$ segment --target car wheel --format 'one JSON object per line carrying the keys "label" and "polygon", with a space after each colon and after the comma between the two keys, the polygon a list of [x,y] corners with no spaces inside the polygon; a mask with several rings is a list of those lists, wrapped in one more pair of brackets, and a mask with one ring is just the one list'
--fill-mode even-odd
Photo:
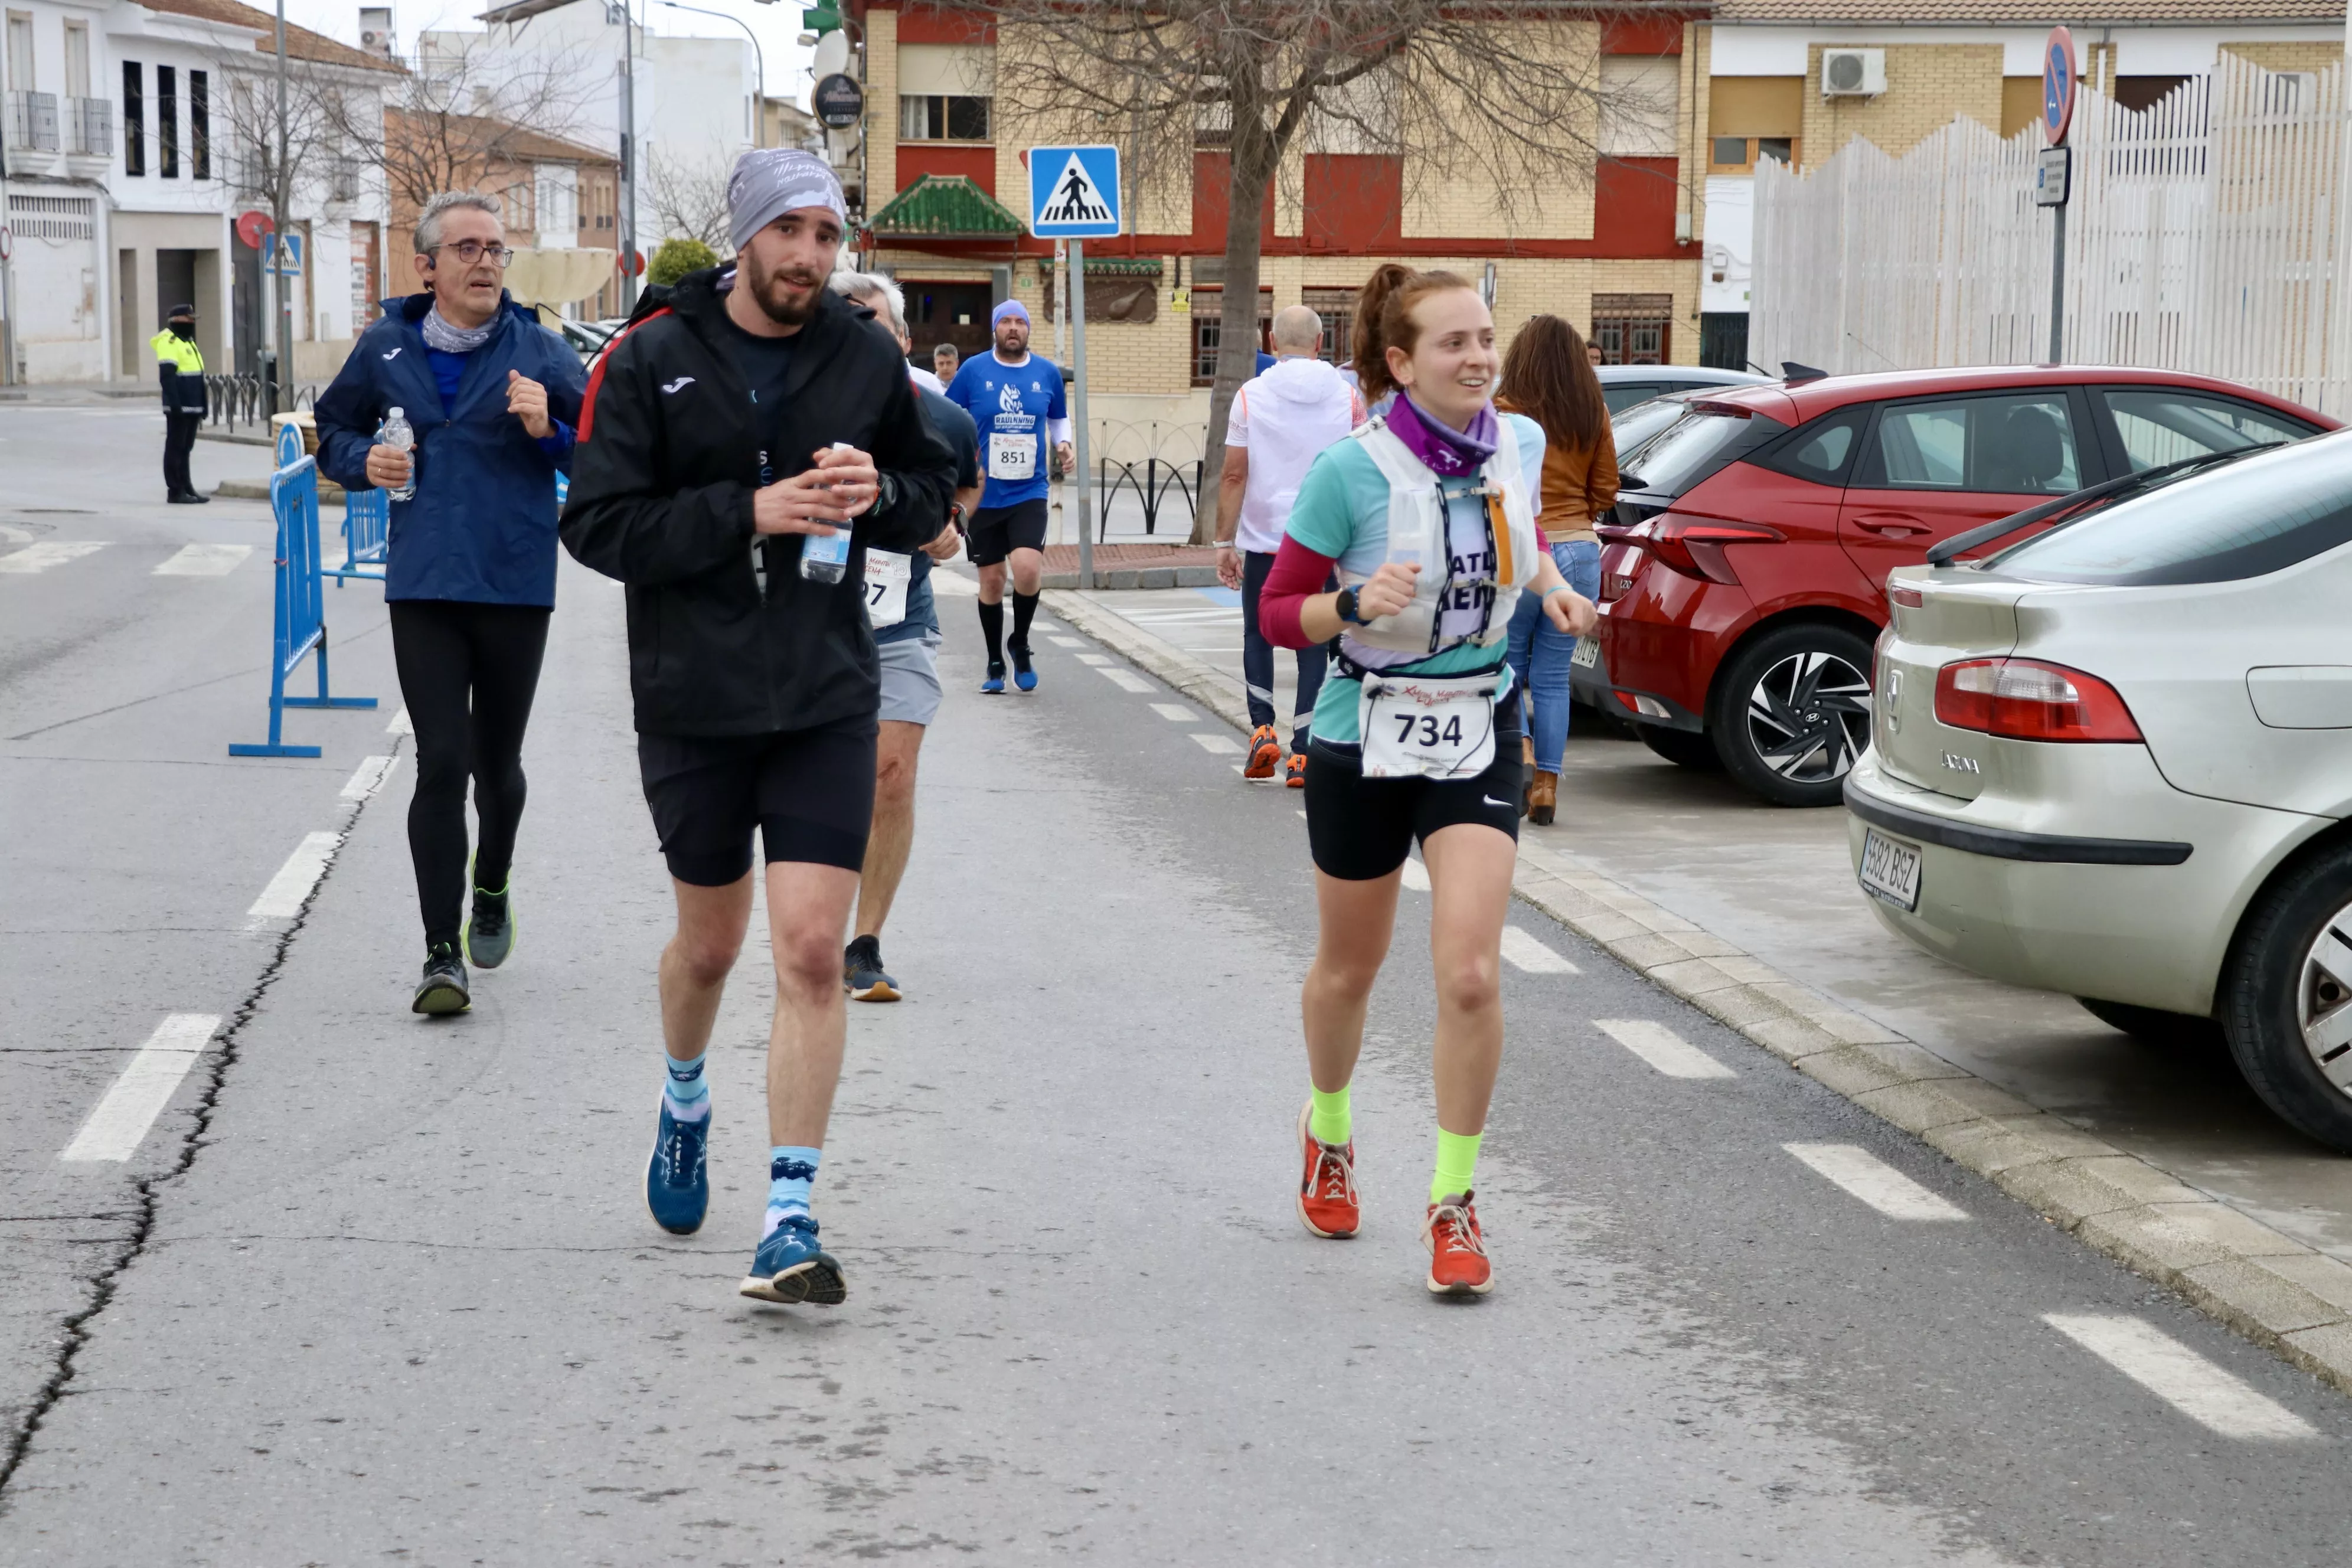
{"label": "car wheel", "polygon": [[2260,1097],[2289,1124],[2338,1152],[2352,1152],[2352,845],[2339,845],[2293,868],[2263,895],[2245,920],[2223,978],[2222,1023],[2239,1068]]}
{"label": "car wheel", "polygon": [[1861,637],[1836,626],[1811,623],[1785,626],[1751,641],[1719,672],[1710,705],[1709,731],[1725,767],[1745,788],[1775,805],[1824,807],[1841,803],[1843,779],[1870,741],[1872,647]]}
{"label": "car wheel", "polygon": [[2088,997],[2077,997],[2079,1005],[2102,1022],[2144,1044],[2167,1049],[2195,1051],[2221,1048],[2225,1044],[2222,1028],[2214,1019]]}
{"label": "car wheel", "polygon": [[1636,725],[1640,740],[1657,755],[1681,766],[1699,771],[1720,772],[1724,765],[1712,740],[1704,733],[1673,730],[1652,724]]}

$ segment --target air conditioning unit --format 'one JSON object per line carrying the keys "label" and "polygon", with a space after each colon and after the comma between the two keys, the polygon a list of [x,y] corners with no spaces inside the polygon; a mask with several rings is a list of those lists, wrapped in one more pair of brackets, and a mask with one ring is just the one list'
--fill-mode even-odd
{"label": "air conditioning unit", "polygon": [[1824,48],[1822,57],[1822,87],[1824,97],[1883,95],[1886,89],[1884,48],[1864,47],[1861,48]]}

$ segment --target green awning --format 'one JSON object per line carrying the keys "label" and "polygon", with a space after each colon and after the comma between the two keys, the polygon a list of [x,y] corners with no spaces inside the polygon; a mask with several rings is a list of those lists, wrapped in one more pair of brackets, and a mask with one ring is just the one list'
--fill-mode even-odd
{"label": "green awning", "polygon": [[1025,228],[1021,219],[985,193],[968,176],[923,175],[900,193],[872,217],[867,226],[877,237],[900,239],[992,239],[1018,237]]}
{"label": "green awning", "polygon": [[1163,261],[1156,258],[1102,258],[1089,256],[1085,258],[1084,270],[1089,276],[1114,277],[1160,277],[1163,270]]}

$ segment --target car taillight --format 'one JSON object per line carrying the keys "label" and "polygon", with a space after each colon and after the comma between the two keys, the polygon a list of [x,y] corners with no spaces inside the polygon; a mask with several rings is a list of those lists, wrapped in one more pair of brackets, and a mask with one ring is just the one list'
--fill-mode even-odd
{"label": "car taillight", "polygon": [[1915,609],[1924,607],[1924,595],[1920,589],[1914,585],[1901,582],[1890,581],[1887,589],[1887,596],[1892,605]]}
{"label": "car taillight", "polygon": [[1737,585],[1739,581],[1723,554],[1727,545],[1780,542],[1786,537],[1778,531],[1762,525],[1686,518],[1668,513],[1654,518],[1620,536],[1622,542],[1646,552],[1669,568],[1685,575],[1720,584]]}
{"label": "car taillight", "polygon": [[2078,742],[2140,742],[2144,739],[2119,693],[2104,681],[2078,670],[2027,659],[2000,658],[1963,661],[1942,667],[1936,680],[1934,711],[1937,721],[1950,727],[2022,740]]}

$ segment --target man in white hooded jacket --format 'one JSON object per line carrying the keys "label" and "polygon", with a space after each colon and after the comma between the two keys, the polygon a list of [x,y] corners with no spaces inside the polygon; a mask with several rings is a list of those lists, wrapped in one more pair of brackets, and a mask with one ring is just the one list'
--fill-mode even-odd
{"label": "man in white hooded jacket", "polygon": [[[1271,325],[1276,363],[1240,388],[1230,413],[1219,495],[1218,569],[1222,583],[1243,593],[1244,669],[1252,731],[1244,778],[1269,779],[1283,763],[1283,747],[1275,729],[1274,649],[1258,627],[1257,596],[1274,560],[1300,484],[1317,454],[1348,435],[1366,416],[1360,397],[1337,368],[1319,358],[1323,324],[1315,310],[1299,304],[1277,311]],[[1327,653],[1320,646],[1297,650],[1297,676],[1286,783],[1303,788],[1309,721],[1326,672]]]}

